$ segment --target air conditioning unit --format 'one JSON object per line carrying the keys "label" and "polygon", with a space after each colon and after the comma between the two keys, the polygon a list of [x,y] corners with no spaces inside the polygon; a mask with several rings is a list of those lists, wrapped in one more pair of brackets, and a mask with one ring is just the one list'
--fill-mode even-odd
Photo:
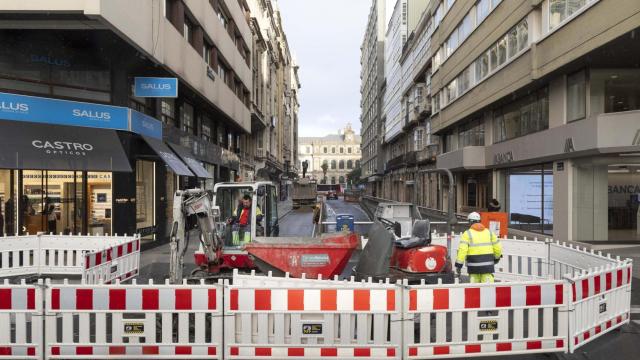
{"label": "air conditioning unit", "polygon": [[207,70],[206,68],[207,75],[210,79],[215,80],[216,74],[216,72],[211,67],[207,65]]}

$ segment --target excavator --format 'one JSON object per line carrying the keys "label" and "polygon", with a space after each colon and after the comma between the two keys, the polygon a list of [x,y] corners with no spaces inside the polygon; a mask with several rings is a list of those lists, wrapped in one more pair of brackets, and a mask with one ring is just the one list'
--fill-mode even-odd
{"label": "excavator", "polygon": [[[325,278],[341,275],[361,240],[360,235],[354,232],[341,230],[314,236],[279,237],[276,187],[272,182],[256,182],[222,183],[215,184],[212,196],[206,191],[198,189],[177,191],[174,197],[173,222],[171,237],[170,279],[171,283],[181,283],[183,279],[184,257],[192,237],[199,241],[199,248],[194,255],[196,267],[186,279],[215,279],[226,277],[232,269],[247,271],[256,269],[264,273],[270,272],[277,276],[288,274],[294,277]],[[359,279],[374,278],[408,279],[412,282],[424,281],[431,283],[440,279],[444,282],[454,281],[447,248],[430,244],[430,229],[428,220],[422,220],[412,204],[380,204],[376,212],[372,226],[367,235],[368,240],[352,273]],[[234,210],[241,208],[240,201],[250,199],[250,218],[244,229],[239,229],[233,220],[238,217]]]}

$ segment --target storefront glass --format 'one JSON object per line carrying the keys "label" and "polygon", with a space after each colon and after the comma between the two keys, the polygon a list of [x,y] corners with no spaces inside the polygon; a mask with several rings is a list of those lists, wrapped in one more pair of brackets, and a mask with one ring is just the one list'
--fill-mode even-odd
{"label": "storefront glass", "polygon": [[23,233],[35,234],[39,232],[56,233],[86,233],[84,226],[84,203],[83,172],[64,171],[23,170],[21,178],[22,193],[19,205],[20,219],[20,226]]}
{"label": "storefront glass", "polygon": [[155,240],[155,235],[154,190],[155,162],[139,160],[136,163],[136,212],[137,232],[143,235],[143,240]]}
{"label": "storefront glass", "polygon": [[89,233],[94,235],[111,234],[112,230],[112,178],[111,173],[97,172],[89,172],[87,175],[87,186],[89,213],[89,218],[88,223]]}
{"label": "storefront glass", "polygon": [[608,173],[608,218],[609,240],[617,241],[640,240],[640,211],[639,207],[640,201],[640,165],[622,165],[620,166],[609,166]]}
{"label": "storefront glass", "polygon": [[0,170],[0,236],[9,235],[14,235],[16,226],[15,209],[15,171],[11,170]]}
{"label": "storefront glass", "polygon": [[507,187],[507,202],[510,221],[510,228],[533,232],[549,234],[553,234],[553,178],[552,163],[523,168],[516,168],[508,170]]}

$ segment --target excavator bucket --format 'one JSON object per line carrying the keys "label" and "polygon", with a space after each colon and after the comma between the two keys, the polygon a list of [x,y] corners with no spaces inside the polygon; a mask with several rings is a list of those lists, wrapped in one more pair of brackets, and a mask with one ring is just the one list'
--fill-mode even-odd
{"label": "excavator bucket", "polygon": [[374,280],[385,279],[389,273],[390,259],[392,254],[394,238],[392,234],[379,222],[375,222],[370,228],[368,234],[368,241],[365,247],[362,251],[360,255],[359,261],[355,268],[355,275],[358,280],[366,279],[371,276]]}

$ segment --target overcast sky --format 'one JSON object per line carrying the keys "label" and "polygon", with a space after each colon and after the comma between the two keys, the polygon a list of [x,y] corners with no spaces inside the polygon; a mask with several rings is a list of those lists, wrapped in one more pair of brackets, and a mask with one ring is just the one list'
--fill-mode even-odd
{"label": "overcast sky", "polygon": [[300,93],[299,136],[319,136],[335,133],[349,122],[358,134],[360,127],[360,91],[360,46],[362,42],[372,0],[277,0],[282,16],[284,29],[292,52],[296,57],[300,68],[299,74],[302,87]]}

